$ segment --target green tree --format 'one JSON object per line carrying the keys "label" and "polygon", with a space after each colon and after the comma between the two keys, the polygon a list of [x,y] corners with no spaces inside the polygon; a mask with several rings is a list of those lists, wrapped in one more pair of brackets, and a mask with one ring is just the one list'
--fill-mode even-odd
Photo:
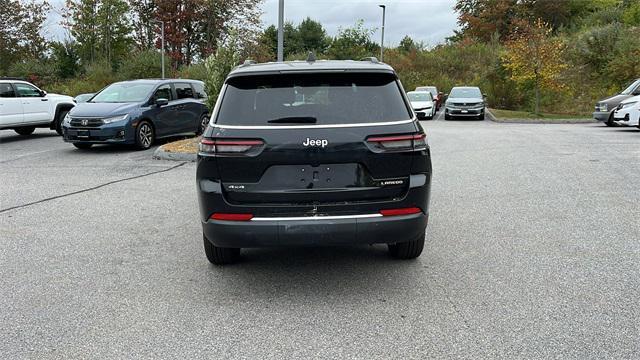
{"label": "green tree", "polygon": [[48,44],[41,34],[42,28],[47,15],[50,9],[48,2],[36,2],[32,0],[27,2],[23,2],[16,0],[0,0],[0,73],[8,73],[12,65],[19,61],[40,60],[45,57]]}
{"label": "green tree", "polygon": [[412,38],[407,35],[400,41],[399,47],[398,48],[402,51],[406,53],[413,51],[417,49],[416,45]]}
{"label": "green tree", "polygon": [[354,27],[346,28],[340,28],[338,35],[333,40],[328,52],[330,56],[335,59],[353,59],[357,60],[367,56],[374,56],[379,50],[379,46],[373,42],[372,43],[371,37],[375,30],[366,28],[365,29],[363,20],[359,20]]}
{"label": "green tree", "polygon": [[311,51],[321,54],[325,53],[329,46],[330,42],[330,38],[328,38],[327,34],[321,23],[315,21],[308,17],[300,23],[297,28],[299,40],[301,44],[301,50],[306,52]]}
{"label": "green tree", "polygon": [[206,91],[208,95],[208,106],[212,110],[219,94],[226,77],[232,69],[240,63],[241,57],[241,46],[239,46],[239,40],[236,34],[232,32],[226,42],[217,48],[216,52],[208,57],[205,61],[206,77],[204,81]]}
{"label": "green tree", "polygon": [[68,42],[55,42],[51,43],[52,55],[51,53],[56,75],[60,78],[65,79],[73,77],[78,73],[79,59],[74,43]]}
{"label": "green tree", "polygon": [[556,90],[561,90],[564,86],[559,77],[562,71],[567,67],[562,58],[564,45],[559,39],[551,37],[551,27],[539,20],[525,28],[521,28],[506,45],[506,50],[502,57],[504,67],[510,71],[512,80],[522,86],[533,86],[535,93],[535,113],[540,114],[540,101],[541,91],[545,89]]}

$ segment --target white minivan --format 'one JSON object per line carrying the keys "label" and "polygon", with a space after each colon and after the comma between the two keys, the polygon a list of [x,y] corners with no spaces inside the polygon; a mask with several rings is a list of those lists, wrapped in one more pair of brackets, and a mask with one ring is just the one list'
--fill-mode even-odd
{"label": "white minivan", "polygon": [[54,94],[48,94],[31,83],[21,80],[13,78],[0,78],[0,130],[11,129],[21,135],[30,135],[37,127],[46,127],[55,130],[60,134],[63,119],[66,115],[75,105],[72,97]]}

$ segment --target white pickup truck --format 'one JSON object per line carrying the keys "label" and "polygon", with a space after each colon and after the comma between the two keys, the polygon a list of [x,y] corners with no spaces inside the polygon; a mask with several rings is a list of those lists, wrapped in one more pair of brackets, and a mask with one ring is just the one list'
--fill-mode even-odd
{"label": "white pickup truck", "polygon": [[54,94],[48,94],[34,85],[25,81],[9,78],[0,78],[0,130],[8,129],[12,129],[20,135],[28,135],[34,132],[35,128],[40,127],[46,127],[62,134],[62,123],[65,116],[75,105],[72,97]]}

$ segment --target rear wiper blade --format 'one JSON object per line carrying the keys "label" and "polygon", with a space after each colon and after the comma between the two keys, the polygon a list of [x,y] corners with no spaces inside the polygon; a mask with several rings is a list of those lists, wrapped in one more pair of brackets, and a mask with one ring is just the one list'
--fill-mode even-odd
{"label": "rear wiper blade", "polygon": [[317,122],[317,118],[313,117],[284,117],[280,118],[274,119],[266,121],[269,123],[297,123],[310,124],[315,123]]}

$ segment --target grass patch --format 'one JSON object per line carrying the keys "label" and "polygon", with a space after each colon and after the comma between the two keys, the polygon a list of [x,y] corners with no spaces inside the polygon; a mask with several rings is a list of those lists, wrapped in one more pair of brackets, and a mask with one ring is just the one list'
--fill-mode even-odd
{"label": "grass patch", "polygon": [[546,113],[536,114],[525,111],[518,111],[498,109],[490,109],[490,111],[494,116],[495,120],[501,122],[531,122],[542,123],[546,122],[553,123],[557,122],[562,123],[573,123],[578,122],[583,123],[594,122],[590,114],[554,114]]}
{"label": "grass patch", "polygon": [[162,150],[167,152],[178,153],[197,153],[198,149],[198,145],[200,141],[200,137],[193,137],[195,138],[190,138],[169,143],[161,146]]}

